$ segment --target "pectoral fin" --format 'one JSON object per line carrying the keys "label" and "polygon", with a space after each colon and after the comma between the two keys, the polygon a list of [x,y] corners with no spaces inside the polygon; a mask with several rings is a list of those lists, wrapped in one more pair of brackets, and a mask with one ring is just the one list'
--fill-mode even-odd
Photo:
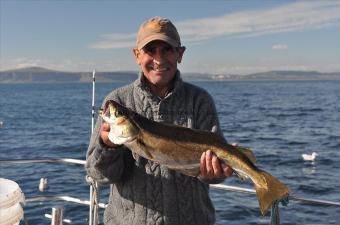
{"label": "pectoral fin", "polygon": [[234,173],[243,181],[249,178],[249,176],[240,170],[234,169]]}
{"label": "pectoral fin", "polygon": [[200,171],[196,169],[184,169],[180,170],[175,170],[185,175],[195,177],[199,175],[200,173]]}
{"label": "pectoral fin", "polygon": [[237,149],[244,153],[253,164],[257,163],[256,162],[256,158],[253,152],[253,151],[248,148],[238,146],[237,148],[236,146]]}
{"label": "pectoral fin", "polygon": [[150,150],[148,146],[142,141],[144,140],[139,139],[138,138],[137,143],[140,149],[144,154],[141,154],[148,159],[152,160],[154,158],[150,152]]}
{"label": "pectoral fin", "polygon": [[199,175],[200,173],[200,165],[199,163],[191,164],[185,164],[185,163],[182,165],[168,165],[169,168],[185,175],[195,177]]}

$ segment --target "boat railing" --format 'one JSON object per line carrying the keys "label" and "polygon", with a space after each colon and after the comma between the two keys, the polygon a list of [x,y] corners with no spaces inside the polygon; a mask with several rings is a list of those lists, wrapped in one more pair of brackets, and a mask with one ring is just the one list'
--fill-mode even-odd
{"label": "boat railing", "polygon": [[[90,188],[90,195],[89,200],[83,199],[78,198],[66,195],[49,195],[29,196],[25,196],[25,203],[39,202],[50,201],[56,202],[58,201],[65,202],[87,206],[89,207],[89,225],[98,224],[99,218],[99,208],[105,208],[107,204],[99,202],[99,188],[96,181],[95,183],[92,178],[86,175],[86,181],[93,188]],[[26,164],[47,163],[66,164],[79,165],[84,166],[86,162],[85,160],[70,158],[48,158],[44,159],[18,159],[4,160],[0,160],[0,165],[9,164]],[[44,216],[51,219],[51,225],[60,225],[66,223],[71,223],[72,221],[68,219],[64,219],[63,207],[53,207],[51,215],[46,213]],[[25,223],[28,224],[27,218],[24,218]]]}
{"label": "boat railing", "polygon": [[[26,196],[26,203],[34,202],[51,201],[60,201],[89,206],[90,210],[90,213],[93,213],[91,221],[89,218],[89,225],[97,225],[99,220],[99,208],[105,208],[107,204],[99,202],[99,188],[97,182],[95,182],[89,177],[87,177],[86,181],[92,187],[93,193],[90,193],[90,197],[89,200],[77,198],[65,195],[48,195],[30,196]],[[9,164],[20,164],[43,163],[60,163],[78,165],[84,166],[86,161],[84,160],[69,158],[58,158],[54,159],[22,159],[4,160],[0,160],[0,165]],[[291,194],[289,197],[289,201],[293,201],[304,204],[313,205],[325,206],[332,207],[340,207],[340,202],[331,201],[316,199],[299,197]],[[52,208],[52,215],[45,214],[45,217],[51,218],[51,225],[60,225],[64,223],[71,223],[71,221],[63,218],[63,208]],[[222,184],[211,184],[210,187],[216,189],[227,191],[243,193],[251,194],[255,194],[255,190],[241,187]],[[95,197],[91,197],[91,195]],[[26,220],[26,224],[28,224]]]}

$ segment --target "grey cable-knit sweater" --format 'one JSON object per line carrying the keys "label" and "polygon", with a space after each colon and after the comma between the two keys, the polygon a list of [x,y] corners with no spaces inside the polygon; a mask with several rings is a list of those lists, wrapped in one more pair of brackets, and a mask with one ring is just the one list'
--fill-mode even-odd
{"label": "grey cable-knit sweater", "polygon": [[[185,176],[159,164],[133,154],[125,146],[114,149],[107,148],[100,139],[100,128],[103,120],[99,117],[88,148],[86,168],[89,175],[99,182],[108,182],[112,184],[109,202],[104,215],[104,224],[109,225],[202,225],[210,225],[215,223],[215,212],[208,193],[209,189],[208,182],[198,178]],[[210,95],[204,90],[191,84],[183,82],[178,71],[176,75],[172,91],[162,100],[151,93],[144,81],[143,74],[133,83],[115,90],[108,95],[104,102],[110,99],[114,100],[142,115],[152,120],[175,124],[196,129],[213,130],[221,134],[214,103]]]}

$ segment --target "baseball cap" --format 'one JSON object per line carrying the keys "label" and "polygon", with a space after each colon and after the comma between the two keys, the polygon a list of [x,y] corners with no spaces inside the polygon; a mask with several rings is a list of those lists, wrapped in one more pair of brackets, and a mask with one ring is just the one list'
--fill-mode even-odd
{"label": "baseball cap", "polygon": [[152,41],[156,40],[160,40],[165,42],[169,44],[174,47],[178,47],[181,45],[180,41],[180,37],[176,28],[173,24],[169,19],[158,16],[151,18],[143,23],[140,27],[138,32],[137,37],[136,45],[139,50]]}

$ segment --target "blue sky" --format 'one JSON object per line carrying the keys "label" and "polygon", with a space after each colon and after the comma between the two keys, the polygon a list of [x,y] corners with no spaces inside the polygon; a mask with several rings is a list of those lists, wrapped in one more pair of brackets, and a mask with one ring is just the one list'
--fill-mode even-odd
{"label": "blue sky", "polygon": [[102,71],[139,70],[130,51],[135,42],[135,36],[140,24],[149,18],[158,15],[170,18],[177,27],[181,36],[183,45],[187,47],[182,63],[179,67],[182,72],[205,72],[219,74],[246,74],[274,70],[315,70],[323,72],[340,72],[340,1],[246,1],[198,0],[128,1],[53,0],[47,1],[13,0],[0,0],[0,70],[4,70],[32,66],[40,66],[58,70],[73,71]]}

